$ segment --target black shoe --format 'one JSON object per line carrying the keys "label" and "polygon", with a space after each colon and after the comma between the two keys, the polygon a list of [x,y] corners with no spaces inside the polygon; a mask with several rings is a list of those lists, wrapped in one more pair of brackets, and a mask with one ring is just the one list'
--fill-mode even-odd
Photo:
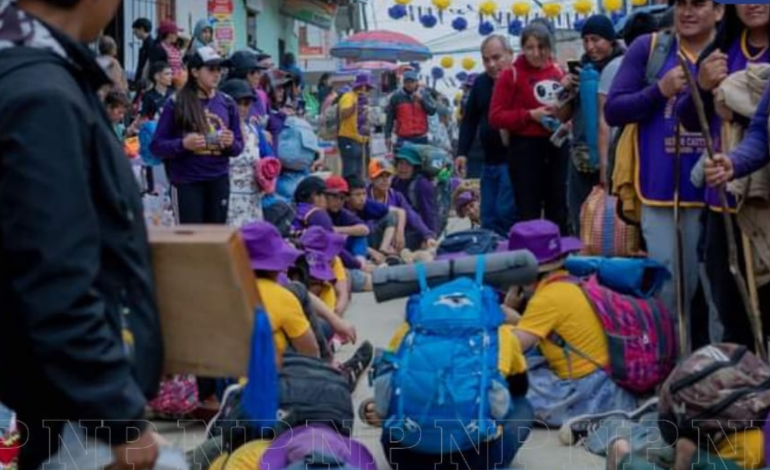
{"label": "black shoe", "polygon": [[363,376],[373,360],[374,352],[374,347],[369,341],[365,341],[356,351],[351,358],[343,363],[340,367],[341,372],[348,378],[351,394],[355,389],[359,380]]}

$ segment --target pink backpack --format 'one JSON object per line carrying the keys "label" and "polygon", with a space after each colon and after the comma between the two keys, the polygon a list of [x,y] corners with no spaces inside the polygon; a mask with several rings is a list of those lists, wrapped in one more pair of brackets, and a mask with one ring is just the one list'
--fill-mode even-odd
{"label": "pink backpack", "polygon": [[605,367],[601,367],[597,362],[556,335],[551,335],[548,339],[559,346],[604,369],[618,385],[629,391],[640,394],[653,391],[655,387],[664,381],[676,364],[677,354],[677,340],[674,318],[659,299],[642,299],[618,293],[600,284],[597,278],[595,274],[583,281],[571,276],[556,277],[549,282],[568,282],[578,285],[583,291],[602,324],[607,337],[609,358],[609,364]]}

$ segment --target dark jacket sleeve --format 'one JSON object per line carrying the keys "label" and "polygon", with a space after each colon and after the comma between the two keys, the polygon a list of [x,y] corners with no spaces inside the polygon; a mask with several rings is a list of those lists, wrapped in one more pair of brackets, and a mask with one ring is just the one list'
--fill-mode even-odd
{"label": "dark jacket sleeve", "polygon": [[769,156],[768,149],[769,142],[768,135],[768,117],[770,109],[770,83],[765,90],[749,127],[744,138],[736,148],[729,154],[733,162],[735,177],[740,178],[748,175],[761,168],[767,164]]}
{"label": "dark jacket sleeve", "polygon": [[149,58],[150,64],[157,62],[168,62],[168,55],[164,48],[159,43],[155,43],[150,47],[149,54]]}
{"label": "dark jacket sleeve", "polygon": [[478,133],[478,128],[481,118],[476,105],[476,101],[478,94],[476,90],[479,85],[480,80],[477,80],[469,93],[463,112],[460,130],[457,155],[467,157],[473,143]]}
{"label": "dark jacket sleeve", "polygon": [[422,92],[421,106],[422,106],[425,113],[429,116],[435,115],[438,109],[436,101],[433,98],[430,93]]}
{"label": "dark jacket sleeve", "polygon": [[399,92],[398,91],[393,94],[389,100],[388,105],[386,109],[386,121],[384,129],[384,134],[386,139],[391,137],[394,129],[394,124],[396,119],[396,115]]}
{"label": "dark jacket sleeve", "polygon": [[148,38],[143,42],[141,47],[139,51],[138,58],[137,67],[135,71],[134,78],[135,81],[138,82],[142,79],[142,75],[145,67],[149,59],[149,55],[152,47],[152,41]]}
{"label": "dark jacket sleeve", "polygon": [[145,399],[133,377],[118,330],[108,324],[105,301],[96,293],[95,284],[103,262],[98,220],[91,193],[86,156],[93,152],[89,125],[95,125],[89,115],[62,91],[41,91],[19,96],[0,114],[0,141],[2,145],[0,197],[0,239],[2,243],[2,262],[9,280],[8,299],[4,297],[0,324],[21,325],[35,362],[29,366],[40,370],[53,389],[51,393],[61,398],[65,408],[59,418],[103,420],[102,425],[110,428],[113,444],[126,441],[126,427],[144,428],[140,421],[144,413]]}

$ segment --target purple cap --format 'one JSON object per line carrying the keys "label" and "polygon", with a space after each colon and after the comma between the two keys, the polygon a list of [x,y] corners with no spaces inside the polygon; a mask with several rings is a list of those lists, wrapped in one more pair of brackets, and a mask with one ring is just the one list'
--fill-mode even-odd
{"label": "purple cap", "polygon": [[293,266],[296,260],[302,253],[290,245],[283,239],[275,226],[263,221],[256,221],[245,225],[241,229],[241,234],[248,252],[252,269],[258,270],[282,272]]}
{"label": "purple cap", "polygon": [[574,237],[561,237],[558,226],[549,220],[532,220],[518,223],[513,226],[509,234],[508,250],[529,250],[535,257],[540,265],[552,262],[570,253],[578,251],[582,248],[582,243]]}
{"label": "purple cap", "polygon": [[345,236],[328,231],[318,226],[311,226],[302,235],[300,239],[300,243],[304,249],[311,277],[323,281],[332,281],[336,278],[331,267],[334,258],[340,254],[344,247],[346,239]]}
{"label": "purple cap", "polygon": [[366,73],[361,73],[356,75],[354,85],[353,83],[353,88],[356,89],[361,88],[359,87],[374,88],[371,82],[371,78],[370,74]]}

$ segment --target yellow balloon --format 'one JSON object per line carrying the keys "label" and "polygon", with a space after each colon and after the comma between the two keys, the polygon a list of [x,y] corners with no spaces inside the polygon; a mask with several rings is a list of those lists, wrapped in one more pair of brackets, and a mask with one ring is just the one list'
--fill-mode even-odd
{"label": "yellow balloon", "polygon": [[451,4],[451,0],[432,0],[432,3],[438,10],[442,11],[448,9]]}
{"label": "yellow balloon", "polygon": [[400,5],[406,5],[410,4],[412,0],[395,0],[396,3]]}
{"label": "yellow balloon", "polygon": [[542,9],[545,16],[549,18],[553,18],[558,16],[561,12],[561,5],[556,3],[549,3],[543,5]]}
{"label": "yellow balloon", "polygon": [[446,69],[452,68],[454,65],[454,58],[449,56],[446,56],[441,58],[440,63],[441,66]]}
{"label": "yellow balloon", "polygon": [[476,61],[472,58],[468,57],[462,59],[462,63],[461,64],[463,68],[467,71],[470,71],[474,69],[476,65]]}
{"label": "yellow balloon", "polygon": [[623,4],[622,0],[604,0],[603,4],[605,9],[610,12],[614,12],[618,11],[622,9]]}
{"label": "yellow balloon", "polygon": [[632,5],[636,7],[646,6],[648,2],[646,1],[648,0],[632,0]]}
{"label": "yellow balloon", "polygon": [[495,14],[497,10],[497,6],[495,2],[491,0],[484,1],[479,7],[479,11],[484,15],[490,16]]}
{"label": "yellow balloon", "polygon": [[521,17],[525,16],[529,14],[531,8],[529,3],[523,1],[519,1],[512,5],[512,11],[515,16]]}
{"label": "yellow balloon", "polygon": [[573,6],[576,13],[583,15],[587,15],[591,13],[593,9],[593,3],[589,0],[576,0]]}

